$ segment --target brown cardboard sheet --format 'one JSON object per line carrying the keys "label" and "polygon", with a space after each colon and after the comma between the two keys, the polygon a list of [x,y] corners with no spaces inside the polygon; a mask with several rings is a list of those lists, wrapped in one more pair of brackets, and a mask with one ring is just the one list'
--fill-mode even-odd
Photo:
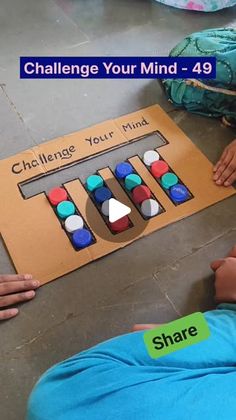
{"label": "brown cardboard sheet", "polygon": [[[1,195],[0,218],[0,232],[17,271],[21,273],[30,272],[44,284],[131,243],[135,240],[174,222],[191,215],[217,202],[235,194],[235,189],[216,186],[212,180],[212,164],[157,104],[141,110],[53,140],[1,161],[0,166],[0,185]],[[106,168],[102,168],[98,171],[107,183],[116,198],[131,207],[130,219],[133,227],[115,237],[110,231],[79,179],[74,179],[64,185],[76,205],[95,236],[96,242],[87,248],[77,251],[73,247],[48,201],[45,192],[26,199],[21,192],[21,184],[56,171],[84,160],[134,141],[156,131],[160,132],[168,143],[157,150],[193,194],[193,198],[178,206],[174,205],[164,191],[145,166],[139,156],[127,157],[130,162],[164,208],[164,212],[146,221],[142,217],[124,190],[117,181],[111,182],[113,176],[108,163]],[[93,215],[87,221],[88,212]]]}

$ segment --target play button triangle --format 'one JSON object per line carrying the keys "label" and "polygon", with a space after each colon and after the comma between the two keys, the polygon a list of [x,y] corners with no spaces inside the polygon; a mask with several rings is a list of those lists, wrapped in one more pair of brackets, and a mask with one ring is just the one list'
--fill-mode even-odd
{"label": "play button triangle", "polygon": [[119,201],[113,198],[112,197],[109,201],[109,222],[112,223],[116,222],[118,220],[127,215],[131,212],[131,210],[130,208]]}

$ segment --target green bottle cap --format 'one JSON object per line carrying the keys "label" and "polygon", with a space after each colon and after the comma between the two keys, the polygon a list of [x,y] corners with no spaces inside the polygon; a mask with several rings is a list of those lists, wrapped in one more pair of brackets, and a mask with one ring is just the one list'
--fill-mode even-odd
{"label": "green bottle cap", "polygon": [[91,192],[97,189],[98,188],[103,187],[104,182],[101,176],[97,175],[92,175],[88,177],[86,181],[87,189]]}
{"label": "green bottle cap", "polygon": [[162,176],[161,181],[162,186],[166,189],[168,189],[177,184],[178,182],[178,177],[173,173],[168,172]]}
{"label": "green bottle cap", "polygon": [[65,219],[70,216],[74,214],[75,212],[75,205],[70,201],[62,201],[62,202],[58,204],[57,208],[57,212],[58,216],[62,219]]}
{"label": "green bottle cap", "polygon": [[130,191],[136,187],[142,184],[142,180],[139,175],[135,174],[129,174],[131,175],[127,175],[125,179],[125,185],[126,189]]}

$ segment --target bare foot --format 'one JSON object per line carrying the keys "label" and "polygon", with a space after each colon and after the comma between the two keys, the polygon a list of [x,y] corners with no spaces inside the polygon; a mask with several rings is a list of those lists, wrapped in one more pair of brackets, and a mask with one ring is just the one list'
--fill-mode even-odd
{"label": "bare foot", "polygon": [[230,186],[231,185],[236,181],[236,138],[233,142],[226,147],[220,159],[217,163],[213,169],[214,175],[213,174],[213,179],[216,183],[218,185]]}

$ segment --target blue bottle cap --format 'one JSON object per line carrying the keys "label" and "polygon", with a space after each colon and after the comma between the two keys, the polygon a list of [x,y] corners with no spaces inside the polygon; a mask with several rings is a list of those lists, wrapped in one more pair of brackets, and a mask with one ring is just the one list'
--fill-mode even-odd
{"label": "blue bottle cap", "polygon": [[122,162],[116,165],[115,172],[116,176],[120,179],[122,179],[129,175],[133,173],[133,168],[131,164],[127,162]]}
{"label": "blue bottle cap", "polygon": [[94,195],[96,202],[101,203],[102,203],[107,200],[109,200],[112,196],[112,194],[110,190],[106,187],[103,187],[96,189]]}
{"label": "blue bottle cap", "polygon": [[180,184],[176,184],[175,186],[171,187],[170,191],[170,195],[171,197],[175,202],[180,203],[185,201],[189,198],[189,194],[188,190],[184,185]]}
{"label": "blue bottle cap", "polygon": [[91,244],[93,239],[90,231],[86,229],[82,228],[84,229],[80,229],[74,232],[72,238],[73,245],[78,249],[84,248],[90,245]]}

